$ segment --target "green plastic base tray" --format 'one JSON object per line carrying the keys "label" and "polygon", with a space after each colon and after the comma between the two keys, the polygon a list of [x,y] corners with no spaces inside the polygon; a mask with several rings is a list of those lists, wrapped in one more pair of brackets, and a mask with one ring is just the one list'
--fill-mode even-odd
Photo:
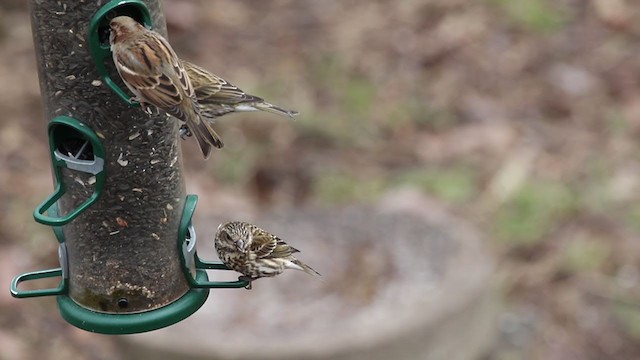
{"label": "green plastic base tray", "polygon": [[[87,331],[105,334],[129,334],[145,332],[159,329],[176,323],[188,317],[194,313],[205,303],[209,294],[209,289],[194,288],[189,291],[179,299],[172,303],[161,308],[140,313],[126,314],[116,314],[96,312],[85,308],[77,304],[69,296],[58,296],[57,300],[60,312],[63,318],[72,325]],[[205,270],[197,270],[196,279],[207,282],[208,278]]]}

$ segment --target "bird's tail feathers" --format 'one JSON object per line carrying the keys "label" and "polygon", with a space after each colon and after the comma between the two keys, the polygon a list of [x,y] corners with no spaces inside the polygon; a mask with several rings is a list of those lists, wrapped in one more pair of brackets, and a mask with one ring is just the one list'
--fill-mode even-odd
{"label": "bird's tail feathers", "polygon": [[188,124],[189,128],[194,135],[201,149],[205,159],[207,159],[210,155],[212,145],[218,148],[222,148],[224,145],[222,141],[218,135],[211,127],[204,118],[198,118],[197,123],[193,121]]}
{"label": "bird's tail feathers", "polygon": [[253,107],[260,110],[265,111],[276,114],[281,116],[285,116],[289,117],[293,119],[296,114],[297,116],[300,112],[292,110],[287,110],[266,102],[260,102],[262,103],[257,103],[253,104]]}
{"label": "bird's tail feathers", "polygon": [[294,258],[287,263],[286,267],[292,269],[294,269],[306,272],[306,273],[314,276],[321,277],[322,275],[318,272],[309,266],[299,260]]}
{"label": "bird's tail feathers", "polygon": [[210,157],[211,149],[212,146],[209,142],[205,141],[199,131],[196,130],[192,131],[192,132],[203,154],[205,160],[209,158]]}

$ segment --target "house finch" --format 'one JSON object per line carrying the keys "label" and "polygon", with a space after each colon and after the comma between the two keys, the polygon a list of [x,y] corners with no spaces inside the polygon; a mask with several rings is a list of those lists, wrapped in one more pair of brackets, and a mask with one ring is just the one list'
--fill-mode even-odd
{"label": "house finch", "polygon": [[256,226],[245,222],[235,221],[219,225],[213,244],[221,261],[231,269],[243,274],[240,279],[250,282],[249,289],[252,281],[262,277],[272,277],[281,273],[286,269],[293,269],[300,270],[312,275],[320,276],[319,273],[293,256],[298,250],[292,247],[279,238]]}
{"label": "house finch", "polygon": [[209,157],[212,145],[221,149],[223,143],[207,122],[202,120],[200,106],[197,101],[193,86],[182,64],[168,42],[159,33],[147,29],[130,17],[120,16],[110,20],[110,43],[116,69],[126,85],[135,96],[133,100],[138,101],[145,110],[149,113],[149,104],[154,106],[183,121],[194,134],[206,160]]}

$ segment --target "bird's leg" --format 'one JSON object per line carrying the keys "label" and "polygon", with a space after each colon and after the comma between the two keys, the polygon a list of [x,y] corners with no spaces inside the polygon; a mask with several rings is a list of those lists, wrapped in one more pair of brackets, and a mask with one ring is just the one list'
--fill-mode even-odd
{"label": "bird's leg", "polygon": [[192,135],[192,134],[189,128],[186,124],[182,124],[179,130],[179,134],[180,136],[183,140],[188,137],[191,137]]}
{"label": "bird's leg", "polygon": [[[153,111],[152,106],[147,103],[141,99],[137,97],[131,97],[130,100],[131,102],[135,102],[139,103],[143,111],[150,116],[153,115]],[[159,112],[156,108],[156,113],[160,113]]]}
{"label": "bird's leg", "polygon": [[245,289],[250,290],[252,289],[252,282],[256,279],[249,276],[244,276],[244,275],[237,278],[241,281],[246,281],[249,283],[245,288]]}
{"label": "bird's leg", "polygon": [[[143,109],[143,111],[149,115],[150,116],[154,114],[152,106],[147,104],[148,103],[141,102],[140,104]],[[158,114],[158,110],[156,110],[156,114]]]}

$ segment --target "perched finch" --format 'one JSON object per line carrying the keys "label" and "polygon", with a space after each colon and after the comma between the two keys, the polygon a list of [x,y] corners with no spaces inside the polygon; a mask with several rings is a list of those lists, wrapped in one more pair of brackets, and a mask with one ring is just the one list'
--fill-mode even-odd
{"label": "perched finch", "polygon": [[231,269],[243,274],[240,279],[250,282],[249,289],[252,281],[262,277],[272,277],[281,273],[286,269],[293,269],[300,270],[312,275],[320,276],[319,273],[293,256],[298,250],[290,246],[279,238],[254,225],[244,222],[234,221],[219,225],[214,241],[217,253],[221,261]]}
{"label": "perched finch", "polygon": [[[279,115],[293,118],[299,112],[291,110],[287,110],[266,102],[262,98],[247,94],[236,86],[198,66],[187,61],[181,60],[184,67],[192,83],[198,102],[202,107],[202,114],[211,121],[218,117],[232,112],[265,111]],[[189,136],[189,129],[182,127],[182,133]]]}
{"label": "perched finch", "polygon": [[120,16],[110,20],[110,43],[116,69],[126,85],[135,96],[133,100],[140,102],[142,108],[149,112],[148,104],[152,105],[164,111],[185,123],[194,134],[205,158],[209,157],[212,145],[220,149],[224,144],[207,122],[202,120],[200,106],[197,101],[193,86],[181,62],[167,41],[159,33],[147,29],[130,17]]}

